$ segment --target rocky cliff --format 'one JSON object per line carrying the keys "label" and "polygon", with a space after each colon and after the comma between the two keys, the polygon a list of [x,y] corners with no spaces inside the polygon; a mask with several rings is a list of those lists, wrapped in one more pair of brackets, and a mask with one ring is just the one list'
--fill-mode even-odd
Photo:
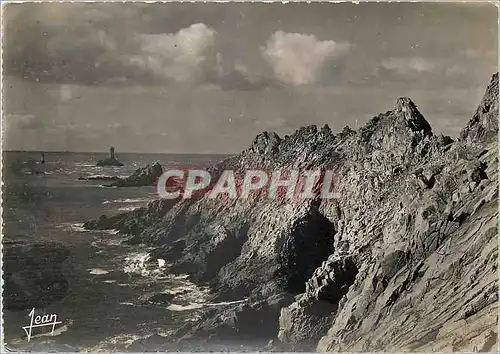
{"label": "rocky cliff", "polygon": [[428,350],[490,350],[497,344],[497,267],[498,159],[497,155],[498,75],[494,75],[474,116],[456,141],[446,136],[434,134],[430,125],[409,98],[399,98],[391,110],[376,116],[357,132],[346,127],[340,134],[333,134],[329,128],[305,127],[284,138],[268,132],[258,135],[249,149],[212,167],[214,173],[227,169],[242,171],[250,169],[330,169],[337,173],[340,198],[326,202],[320,199],[282,201],[256,195],[248,199],[212,199],[202,196],[170,205],[149,219],[142,217],[141,229],[134,232],[139,240],[156,246],[155,255],[172,263],[171,271],[190,274],[194,280],[211,284],[216,300],[249,299],[246,304],[209,312],[197,323],[184,328],[175,336],[180,346],[197,342],[202,349],[262,348],[270,340],[269,350],[365,351]]}

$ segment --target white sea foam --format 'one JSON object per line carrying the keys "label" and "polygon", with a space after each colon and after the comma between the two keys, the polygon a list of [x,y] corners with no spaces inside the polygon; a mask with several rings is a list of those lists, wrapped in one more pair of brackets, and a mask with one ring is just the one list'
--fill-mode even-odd
{"label": "white sea foam", "polygon": [[118,334],[107,338],[100,342],[100,344],[90,350],[85,351],[88,352],[106,352],[110,351],[110,346],[123,346],[127,348],[134,343],[139,340],[147,338],[150,335],[143,335],[127,333],[121,333],[123,334]]}
{"label": "white sea foam", "polygon": [[95,164],[85,163],[80,163],[76,162],[72,164],[75,166],[86,167],[96,167]]}
{"label": "white sea foam", "polygon": [[162,259],[157,259],[158,264],[158,268],[164,268],[166,264],[166,261]]}
{"label": "white sea foam", "polygon": [[127,207],[122,207],[117,210],[121,211],[133,211],[140,208],[141,207],[135,206],[131,206]]}
{"label": "white sea foam", "polygon": [[95,269],[90,269],[89,274],[98,275],[102,275],[107,274],[110,272],[100,268],[93,268]]}
{"label": "white sea foam", "polygon": [[145,276],[150,275],[151,271],[148,267],[148,262],[150,258],[150,254],[147,252],[139,252],[137,253],[133,253],[126,257],[125,260],[124,273],[134,273],[139,274]]}
{"label": "white sea foam", "polygon": [[209,303],[197,302],[193,302],[186,305],[175,304],[171,304],[167,306],[167,310],[178,312],[184,311],[188,311],[192,310],[199,309],[206,307],[216,307],[229,305],[234,304],[242,303],[247,301],[247,299],[243,299],[243,300],[232,301],[228,302]]}
{"label": "white sea foam", "polygon": [[110,201],[106,201],[102,202],[102,204],[117,203],[145,203],[150,201],[150,199],[146,198],[119,198],[121,199],[117,199]]}
{"label": "white sea foam", "polygon": [[70,229],[77,232],[85,232],[89,231],[82,226],[85,224],[81,223],[70,224]]}
{"label": "white sea foam", "polygon": [[198,303],[193,303],[186,305],[172,304],[168,306],[167,305],[167,310],[178,312],[184,311],[188,311],[203,308],[204,306],[204,304]]}

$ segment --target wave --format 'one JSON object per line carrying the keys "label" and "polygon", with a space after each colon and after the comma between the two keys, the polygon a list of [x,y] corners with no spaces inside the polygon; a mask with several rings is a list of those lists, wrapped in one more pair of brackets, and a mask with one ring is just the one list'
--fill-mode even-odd
{"label": "wave", "polygon": [[82,223],[76,223],[72,224],[69,224],[71,225],[63,224],[56,227],[61,227],[67,229],[77,232],[86,232],[91,231],[83,227],[84,224]]}
{"label": "wave", "polygon": [[211,303],[193,302],[189,304],[185,305],[175,304],[171,304],[165,308],[168,310],[177,312],[194,310],[199,309],[206,307],[214,307],[225,306],[234,304],[243,303],[247,301],[247,298],[242,300],[231,301],[225,302]]}
{"label": "wave", "polygon": [[81,163],[75,162],[74,161],[73,166],[89,167],[98,167],[94,164],[86,163]]}
{"label": "wave", "polygon": [[117,210],[121,211],[133,211],[140,208],[139,206],[130,206],[128,207],[122,207]]}
{"label": "wave", "polygon": [[102,204],[119,203],[145,203],[150,201],[152,199],[146,198],[120,198],[122,199],[117,199],[110,201],[106,201],[102,202]]}
{"label": "wave", "polygon": [[142,339],[148,338],[151,334],[124,333],[111,336],[106,338],[93,348],[85,352],[104,352],[115,351],[117,346],[127,348],[136,342]]}
{"label": "wave", "polygon": [[89,269],[89,274],[96,275],[101,275],[110,274],[108,273],[110,272],[103,269],[99,268],[95,268],[93,269]]}
{"label": "wave", "polygon": [[172,304],[166,307],[167,310],[172,311],[178,312],[187,311],[198,309],[200,309],[204,307],[204,304],[196,303],[191,303],[193,304],[186,305]]}
{"label": "wave", "polygon": [[150,256],[150,252],[136,252],[138,253],[133,253],[125,257],[125,264],[123,270],[126,273],[133,273],[142,275],[146,276],[151,274],[151,268],[148,263]]}

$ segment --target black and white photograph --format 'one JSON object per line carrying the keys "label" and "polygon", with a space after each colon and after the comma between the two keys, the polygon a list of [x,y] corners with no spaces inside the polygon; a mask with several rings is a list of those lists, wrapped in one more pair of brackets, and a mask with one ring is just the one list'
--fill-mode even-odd
{"label": "black and white photograph", "polygon": [[498,328],[498,2],[56,2],[2,2],[2,136],[2,245],[2,352],[131,352],[499,352]]}

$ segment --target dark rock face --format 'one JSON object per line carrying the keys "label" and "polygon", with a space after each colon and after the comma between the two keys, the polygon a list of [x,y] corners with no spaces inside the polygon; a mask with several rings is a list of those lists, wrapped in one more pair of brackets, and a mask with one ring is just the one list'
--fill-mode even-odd
{"label": "dark rock face", "polygon": [[[158,247],[155,256],[173,262],[173,270],[190,274],[194,280],[210,282],[216,299],[240,299],[247,296],[249,308],[284,292],[296,297],[289,304],[281,303],[278,328],[267,328],[257,336],[264,341],[269,339],[268,332],[280,340],[278,347],[294,350],[342,351],[458,350],[491,349],[496,342],[497,324],[497,265],[498,163],[497,152],[498,76],[494,75],[478,110],[456,142],[448,137],[434,135],[430,126],[409,98],[399,98],[391,111],[377,115],[358,131],[346,127],[340,134],[333,134],[328,127],[305,127],[282,139],[271,133],[259,134],[250,148],[212,167],[212,171],[256,169],[331,169],[337,173],[339,198],[334,200],[277,201],[258,196],[246,200],[198,198],[178,201],[168,212],[158,214],[145,225],[149,242]],[[206,344],[241,340],[253,332],[246,325],[255,320],[244,316],[246,307],[211,312],[196,325],[185,330],[181,342],[188,343],[200,333]],[[274,309],[262,309],[273,318]]]}
{"label": "dark rock face", "polygon": [[294,300],[292,295],[285,293],[279,293],[264,300],[256,301],[251,303],[247,302],[233,305],[225,308],[208,311],[199,322],[187,324],[174,334],[174,350],[187,351],[241,351],[241,349],[258,351],[274,349],[268,347],[268,342],[276,338],[279,326],[278,322],[281,308],[288,306]]}
{"label": "dark rock face", "polygon": [[53,302],[60,300],[66,295],[68,288],[68,283],[62,272],[62,264],[69,255],[69,251],[59,244],[53,243],[42,243],[31,245],[21,243],[3,242],[3,277],[4,281],[3,302],[5,309],[12,310],[22,310],[34,307],[44,307]]}
{"label": "dark rock face", "polygon": [[83,227],[92,230],[109,230],[114,229],[118,230],[122,233],[134,236],[129,243],[142,243],[149,239],[148,234],[148,228],[153,226],[160,221],[163,216],[167,213],[178,200],[157,200],[150,203],[146,206],[129,212],[122,213],[109,217],[103,215],[98,219],[89,221],[84,223]]}
{"label": "dark rock face", "polygon": [[150,165],[149,164],[142,168],[138,168],[132,175],[126,178],[117,180],[110,185],[112,187],[127,187],[150,186],[154,186],[159,178],[163,173],[163,168],[159,162],[156,162]]}
{"label": "dark rock face", "polygon": [[282,343],[287,343],[290,350],[297,351],[310,351],[316,344],[327,332],[333,319],[337,306],[327,301],[315,300],[307,296],[303,296],[289,306],[282,308],[279,319],[279,331],[277,337]]}
{"label": "dark rock face", "polygon": [[496,138],[495,132],[498,131],[498,113],[499,115],[498,106],[498,73],[493,75],[493,76],[482,100],[473,117],[466,127],[462,131],[460,134],[460,139],[475,142],[485,138]]}

